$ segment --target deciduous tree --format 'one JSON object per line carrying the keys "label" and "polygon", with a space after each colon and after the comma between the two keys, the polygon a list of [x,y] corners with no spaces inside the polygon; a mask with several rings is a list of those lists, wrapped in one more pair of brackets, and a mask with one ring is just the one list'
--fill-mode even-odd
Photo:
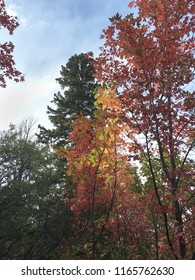
{"label": "deciduous tree", "polygon": [[[129,146],[121,132],[125,130],[125,126],[122,127],[118,122],[118,118],[121,113],[120,102],[115,93],[99,88],[96,94],[97,100],[95,104],[97,108],[94,114],[94,118],[90,119],[83,116],[78,117],[73,124],[73,130],[70,136],[72,146],[66,149],[57,150],[61,156],[65,156],[69,165],[69,173],[72,177],[76,188],[73,190],[71,198],[65,189],[64,196],[68,205],[75,215],[75,221],[73,227],[75,245],[73,258],[77,258],[82,251],[82,258],[132,258],[143,258],[149,255],[143,253],[146,248],[146,244],[145,239],[152,240],[150,232],[146,226],[149,220],[145,214],[145,205],[141,203],[141,196],[138,190],[131,188],[134,184],[134,178],[128,158],[126,150]],[[115,112],[115,114],[110,114],[111,107]],[[142,247],[142,254],[138,251]],[[128,242],[129,247],[125,247]],[[150,238],[146,238],[149,234]]]}
{"label": "deciduous tree", "polygon": [[[24,81],[24,77],[20,71],[19,71],[14,67],[15,63],[13,58],[13,54],[14,46],[12,42],[6,42],[4,43],[0,43],[0,87],[6,87],[6,79],[13,79],[15,82]],[[5,5],[4,0],[0,0],[0,30],[3,26],[3,28],[7,29],[10,35],[13,35],[14,30],[19,26],[17,19],[18,18],[8,15]]]}
{"label": "deciduous tree", "polygon": [[[169,252],[169,256],[178,259],[190,258],[194,247],[194,239],[192,229],[194,214],[193,200],[194,196],[194,162],[190,156],[195,144],[194,123],[194,93],[193,89],[194,69],[194,1],[178,0],[137,0],[129,2],[129,8],[136,8],[137,17],[131,13],[123,18],[118,14],[111,18],[111,25],[105,30],[102,36],[106,41],[96,62],[96,76],[100,82],[118,93],[122,108],[121,121],[127,124],[133,133],[129,134],[129,138],[134,144],[135,154],[138,159],[142,157],[150,175],[150,184],[154,190],[161,222],[163,222],[163,244]],[[160,169],[156,170],[157,162]]]}
{"label": "deciduous tree", "polygon": [[31,139],[32,133],[32,122],[23,121],[19,128],[11,124],[8,131],[4,131],[0,133],[0,259],[40,259],[62,257],[60,251],[55,251],[56,247],[60,246],[65,234],[68,237],[70,226],[69,221],[71,216],[67,214],[61,194],[65,186],[62,180],[64,172],[64,168],[49,150],[48,147],[44,147],[37,143],[35,137]]}

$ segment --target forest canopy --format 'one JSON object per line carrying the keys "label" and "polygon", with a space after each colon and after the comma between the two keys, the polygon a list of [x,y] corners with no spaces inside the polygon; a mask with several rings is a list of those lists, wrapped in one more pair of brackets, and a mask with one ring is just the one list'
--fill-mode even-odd
{"label": "forest canopy", "polygon": [[135,0],[128,3],[129,14],[123,16],[118,13],[110,19],[110,24],[103,32],[101,37],[103,44],[96,58],[92,52],[77,54],[70,57],[66,65],[61,67],[60,77],[56,79],[61,88],[61,92],[55,93],[52,102],[54,106],[48,106],[47,115],[52,124],[52,130],[39,125],[39,131],[31,138],[32,121],[24,121],[20,126],[10,125],[9,131],[2,131],[0,137],[0,258],[5,259],[152,259],[193,259],[195,252],[195,198],[195,165],[194,154],[195,148],[194,55],[194,0]]}

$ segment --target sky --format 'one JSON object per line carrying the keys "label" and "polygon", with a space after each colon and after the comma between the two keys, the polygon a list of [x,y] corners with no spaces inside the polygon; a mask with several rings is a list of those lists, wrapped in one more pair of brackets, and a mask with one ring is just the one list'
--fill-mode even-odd
{"label": "sky", "polygon": [[20,25],[15,31],[13,36],[9,36],[8,32],[2,29],[0,31],[0,44],[11,40],[15,46],[14,53],[14,59],[16,63],[16,68],[25,75],[25,82],[21,83],[17,83],[9,81],[6,88],[0,88],[0,131],[8,129],[10,123],[17,124],[26,118],[31,117],[35,119],[37,123],[43,125],[47,128],[51,125],[48,119],[46,112],[48,105],[52,106],[51,102],[55,93],[61,90],[55,79],[60,77],[60,73],[61,65],[66,65],[70,57],[75,54],[79,54],[85,52],[93,51],[96,57],[99,52],[99,47],[103,45],[103,40],[100,40],[101,31],[109,26],[109,18],[118,12],[124,16],[130,12],[128,6],[129,0],[28,0],[5,0],[6,8],[7,12],[11,15],[17,16]]}

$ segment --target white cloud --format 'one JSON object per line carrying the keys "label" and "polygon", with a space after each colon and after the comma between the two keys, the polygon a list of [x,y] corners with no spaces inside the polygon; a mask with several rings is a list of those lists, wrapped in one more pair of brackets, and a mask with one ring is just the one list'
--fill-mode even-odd
{"label": "white cloud", "polygon": [[51,25],[48,21],[42,20],[41,19],[38,23],[38,25],[42,28],[43,28],[47,27]]}
{"label": "white cloud", "polygon": [[18,23],[19,21],[20,27],[26,28],[25,27],[29,26],[29,22],[28,20],[23,14],[22,8],[18,5],[14,4],[16,3],[8,2],[8,5],[6,5],[6,9],[8,14],[11,16],[17,17],[18,19]]}
{"label": "white cloud", "polygon": [[8,84],[7,88],[0,90],[0,131],[8,128],[9,123],[17,123],[28,116],[32,116],[41,124],[43,118],[46,122],[46,112],[47,106],[53,98],[53,94],[59,89],[52,74],[39,78],[26,78],[26,81],[24,83],[16,84],[12,82]]}
{"label": "white cloud", "polygon": [[19,18],[19,22],[21,27],[25,28],[29,26],[29,22],[28,19],[23,16],[20,16]]}
{"label": "white cloud", "polygon": [[9,3],[6,7],[7,13],[11,16],[18,17],[18,6],[17,8],[16,4],[12,3]]}

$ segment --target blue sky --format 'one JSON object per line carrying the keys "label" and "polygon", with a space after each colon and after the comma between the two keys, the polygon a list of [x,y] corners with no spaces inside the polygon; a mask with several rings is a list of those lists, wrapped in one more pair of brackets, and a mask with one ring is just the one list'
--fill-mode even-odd
{"label": "blue sky", "polygon": [[48,127],[50,123],[46,114],[47,105],[51,105],[50,102],[53,98],[54,93],[60,90],[59,86],[55,80],[60,74],[61,65],[65,65],[71,56],[83,52],[93,51],[97,55],[99,51],[99,47],[104,43],[99,39],[103,29],[109,25],[109,18],[118,12],[123,15],[129,14],[128,0],[27,0],[4,0],[9,14],[17,16],[20,24],[19,28],[15,32],[13,36],[9,36],[4,30],[0,30],[0,43],[10,40],[15,44],[14,56],[16,64],[16,68],[25,74],[25,83],[20,83],[8,82],[6,89],[0,88],[0,130],[7,129],[10,122],[16,124],[26,117],[33,117],[39,123]]}

